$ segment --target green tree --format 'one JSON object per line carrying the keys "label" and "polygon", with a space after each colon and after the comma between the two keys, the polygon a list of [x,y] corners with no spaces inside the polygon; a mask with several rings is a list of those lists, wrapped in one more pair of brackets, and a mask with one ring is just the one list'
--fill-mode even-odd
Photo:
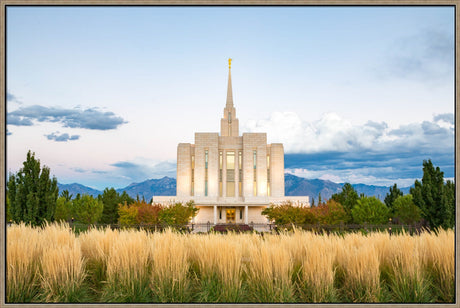
{"label": "green tree", "polygon": [[403,196],[403,192],[398,188],[396,182],[390,189],[386,196],[384,200],[385,204],[390,210],[390,212],[393,212],[393,206],[394,202],[398,197]]}
{"label": "green tree", "polygon": [[352,211],[352,215],[354,222],[360,224],[364,223],[375,224],[385,224],[388,220],[389,210],[386,205],[374,196],[370,197],[364,196],[358,200],[356,206],[353,207]]}
{"label": "green tree", "polygon": [[28,151],[26,162],[23,162],[23,166],[17,174],[10,174],[7,186],[7,192],[10,208],[11,219],[15,222],[25,222],[34,225],[41,225],[45,221],[53,221],[58,195],[57,179],[54,177],[50,180],[50,169],[47,167],[40,168],[40,161],[35,158],[35,153]]}
{"label": "green tree", "polygon": [[73,213],[73,203],[71,199],[67,198],[67,196],[65,195],[61,195],[57,200],[55,215],[55,220],[58,221],[70,221],[74,214]]}
{"label": "green tree", "polygon": [[445,188],[444,181],[444,174],[439,167],[435,168],[431,160],[423,160],[423,176],[421,182],[416,180],[413,188],[410,189],[410,193],[412,194],[414,203],[422,210],[422,217],[429,223],[430,227],[435,228],[442,226],[449,226],[452,220],[451,216],[452,210],[452,206],[449,202],[452,198],[451,194],[449,194],[450,188]]}
{"label": "green tree", "polygon": [[317,218],[315,216],[311,211],[307,212],[307,209],[301,207],[297,207],[293,206],[291,202],[287,201],[277,205],[273,204],[266,208],[262,211],[262,215],[266,215],[269,220],[274,222],[278,225],[283,225],[294,224],[298,225],[307,223],[308,224],[317,222]]}
{"label": "green tree", "polygon": [[413,201],[413,196],[410,194],[403,196],[399,196],[393,203],[394,212],[393,216],[394,220],[404,224],[413,224],[419,222],[421,218],[421,210],[417,207]]}
{"label": "green tree", "polygon": [[79,198],[73,199],[73,215],[77,221],[88,224],[93,224],[97,222],[100,218],[102,214],[103,208],[103,202],[95,198],[90,195],[84,194]]}
{"label": "green tree", "polygon": [[359,199],[358,193],[357,192],[350,183],[345,183],[343,187],[342,188],[342,192],[337,194],[333,194],[331,198],[332,199],[342,205],[344,209],[347,214],[347,216],[351,218],[351,211],[356,204]]}
{"label": "green tree", "polygon": [[186,225],[190,220],[192,218],[197,214],[198,210],[195,206],[193,201],[188,201],[185,205],[179,202],[175,203],[175,204],[165,208],[159,212],[159,221],[166,224],[171,225]]}
{"label": "green tree", "polygon": [[445,204],[445,213],[443,225],[444,228],[453,228],[455,225],[455,183],[449,180],[447,180],[444,186],[443,193],[443,201]]}

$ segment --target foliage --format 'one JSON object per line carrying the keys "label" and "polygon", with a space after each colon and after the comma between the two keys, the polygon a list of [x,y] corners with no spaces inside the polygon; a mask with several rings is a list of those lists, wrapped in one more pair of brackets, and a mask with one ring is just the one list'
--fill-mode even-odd
{"label": "foliage", "polygon": [[163,208],[164,207],[158,204],[149,204],[145,202],[145,200],[142,201],[137,201],[131,206],[136,206],[137,208],[137,214],[136,219],[138,224],[158,224],[159,222],[159,214],[160,212]]}
{"label": "foliage", "polygon": [[435,228],[442,226],[445,227],[454,227],[455,207],[455,203],[454,199],[455,191],[455,185],[449,181],[449,183],[444,184],[443,173],[438,166],[435,168],[430,160],[423,162],[423,176],[421,182],[416,180],[413,188],[410,189],[410,193],[412,194],[414,203],[422,210],[422,217],[429,222],[430,227]]}
{"label": "foliage", "polygon": [[310,209],[312,209],[318,221],[323,224],[332,225],[336,225],[342,223],[344,223],[349,220],[349,218],[343,206],[339,203],[332,199],[331,199],[324,203],[323,203],[317,207]]}
{"label": "foliage", "polygon": [[335,201],[339,203],[344,207],[345,211],[350,219],[351,217],[351,211],[356,204],[359,199],[358,193],[357,192],[350,183],[345,183],[343,187],[342,188],[342,192],[337,194],[333,194],[331,198]]}
{"label": "foliage", "polygon": [[192,218],[197,214],[198,210],[195,206],[193,201],[189,201],[184,205],[178,202],[171,206],[163,208],[159,213],[159,219],[161,223],[172,225],[186,225],[190,220]]}
{"label": "foliage", "polygon": [[73,204],[72,200],[67,198],[67,197],[64,193],[63,195],[57,199],[57,201],[55,215],[55,220],[58,221],[70,221],[73,216],[74,216],[73,211]]}
{"label": "foliage", "polygon": [[119,205],[118,214],[119,214],[118,223],[123,226],[131,226],[137,224],[137,218],[138,208],[134,206],[130,206],[125,203]]}
{"label": "foliage", "polygon": [[73,201],[73,215],[77,221],[89,224],[93,224],[97,222],[102,215],[103,207],[103,203],[98,199],[86,194],[85,194],[79,198],[75,198]]}
{"label": "foliage", "polygon": [[10,174],[7,186],[7,194],[10,205],[9,210],[11,218],[14,222],[25,222],[34,225],[40,225],[47,221],[53,221],[58,195],[57,179],[54,177],[50,180],[50,169],[47,167],[40,168],[40,161],[35,159],[35,153],[28,151],[26,162],[23,162],[23,166],[16,175]]}
{"label": "foliage", "polygon": [[311,223],[315,223],[313,214],[309,215],[306,214],[306,208],[293,206],[291,202],[287,201],[282,203],[278,205],[272,204],[266,208],[262,211],[262,215],[265,215],[270,221],[274,221],[278,225],[298,224]]}
{"label": "foliage", "polygon": [[410,194],[403,196],[399,196],[393,203],[394,212],[393,219],[399,223],[408,224],[413,224],[418,222],[421,218],[421,210],[417,207],[413,201],[413,196]]}
{"label": "foliage", "polygon": [[358,200],[356,206],[352,210],[352,215],[354,222],[359,224],[363,223],[376,224],[383,224],[388,222],[388,217],[389,211],[385,204],[384,204],[378,199],[373,196],[371,197],[363,197]]}
{"label": "foliage", "polygon": [[103,192],[103,194],[98,196],[98,198],[103,204],[103,212],[101,217],[100,222],[104,224],[113,224],[117,223],[119,217],[118,210],[119,204],[123,204],[126,202],[127,204],[131,204],[135,201],[124,191],[121,195],[113,188],[106,188]]}
{"label": "foliage", "polygon": [[399,196],[403,196],[403,192],[398,188],[396,183],[391,187],[390,188],[389,192],[386,196],[384,200],[386,206],[389,208],[390,212],[393,212],[393,208],[394,202]]}

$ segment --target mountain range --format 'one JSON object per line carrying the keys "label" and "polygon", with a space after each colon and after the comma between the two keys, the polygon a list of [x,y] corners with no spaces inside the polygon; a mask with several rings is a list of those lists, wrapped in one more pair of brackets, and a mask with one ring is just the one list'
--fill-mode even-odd
{"label": "mountain range", "polygon": [[[335,193],[341,192],[344,183],[335,183],[327,180],[315,179],[307,179],[289,174],[285,174],[285,196],[309,196],[311,201],[313,197],[317,202],[320,193],[322,199],[329,199]],[[134,198],[138,196],[148,201],[153,196],[174,196],[176,193],[176,178],[165,177],[158,179],[151,179],[138,183],[133,183],[123,188],[115,189],[119,193],[125,191],[129,195]],[[389,191],[389,187],[385,186],[378,186],[362,184],[351,184],[359,194],[363,193],[364,195],[376,197],[383,200]],[[104,192],[77,183],[67,184],[58,183],[59,191],[68,190],[74,197],[78,194],[88,194],[96,197]],[[398,188],[405,194],[409,193],[410,187]]]}

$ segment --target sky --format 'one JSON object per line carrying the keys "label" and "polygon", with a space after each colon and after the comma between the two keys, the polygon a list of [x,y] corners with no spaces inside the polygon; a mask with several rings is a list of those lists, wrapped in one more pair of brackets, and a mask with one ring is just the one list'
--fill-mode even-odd
{"label": "sky", "polygon": [[429,6],[341,7],[315,6],[292,7],[91,7],[7,6],[6,52],[7,60],[7,172],[14,173],[20,169],[30,149],[63,185],[75,182],[98,189],[124,187],[132,183],[165,176],[176,177],[177,144],[183,142],[194,143],[194,132],[218,132],[226,99],[228,68],[228,58],[232,58],[233,97],[241,132],[266,132],[269,143],[284,143],[285,171],[302,177],[344,182],[406,187],[422,177],[422,162],[428,159],[441,168],[446,178],[454,178],[454,8]]}

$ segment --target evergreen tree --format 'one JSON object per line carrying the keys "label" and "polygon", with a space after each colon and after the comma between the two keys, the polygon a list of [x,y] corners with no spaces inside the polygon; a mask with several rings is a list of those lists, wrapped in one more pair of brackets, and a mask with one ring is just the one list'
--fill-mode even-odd
{"label": "evergreen tree", "polygon": [[393,208],[394,202],[399,196],[403,196],[403,195],[402,191],[398,188],[396,183],[391,187],[390,188],[389,192],[386,196],[384,200],[385,204],[390,210],[393,214]]}
{"label": "evergreen tree", "polygon": [[130,204],[134,203],[134,199],[129,196],[124,190],[121,195],[113,188],[106,188],[103,192],[103,194],[98,196],[98,198],[103,204],[103,210],[102,215],[100,219],[100,223],[109,224],[117,224],[119,217],[119,213],[118,209],[120,204],[126,204],[124,203]]}
{"label": "evergreen tree", "polygon": [[453,226],[451,217],[450,216],[455,210],[455,203],[453,203],[454,208],[448,201],[452,202],[453,198],[452,194],[450,192],[452,184],[445,188],[443,176],[444,174],[439,167],[435,168],[430,160],[423,160],[423,176],[421,182],[416,180],[413,188],[410,189],[410,192],[413,196],[414,203],[422,210],[422,217],[429,223],[430,227],[435,228],[442,226]]}
{"label": "evergreen tree", "polygon": [[342,192],[337,194],[333,194],[331,198],[332,199],[337,202],[341,204],[345,210],[347,214],[347,216],[351,218],[351,211],[353,208],[357,203],[359,199],[358,193],[357,192],[350,183],[345,183],[343,187],[342,188]]}
{"label": "evergreen tree", "polygon": [[17,174],[10,174],[7,193],[9,202],[11,219],[15,222],[25,222],[34,225],[40,225],[45,221],[49,222],[54,220],[54,216],[58,194],[57,179],[54,177],[50,180],[50,169],[44,165],[42,169],[40,167],[40,161],[35,159],[35,153],[28,151],[26,162],[23,162],[23,166]]}

